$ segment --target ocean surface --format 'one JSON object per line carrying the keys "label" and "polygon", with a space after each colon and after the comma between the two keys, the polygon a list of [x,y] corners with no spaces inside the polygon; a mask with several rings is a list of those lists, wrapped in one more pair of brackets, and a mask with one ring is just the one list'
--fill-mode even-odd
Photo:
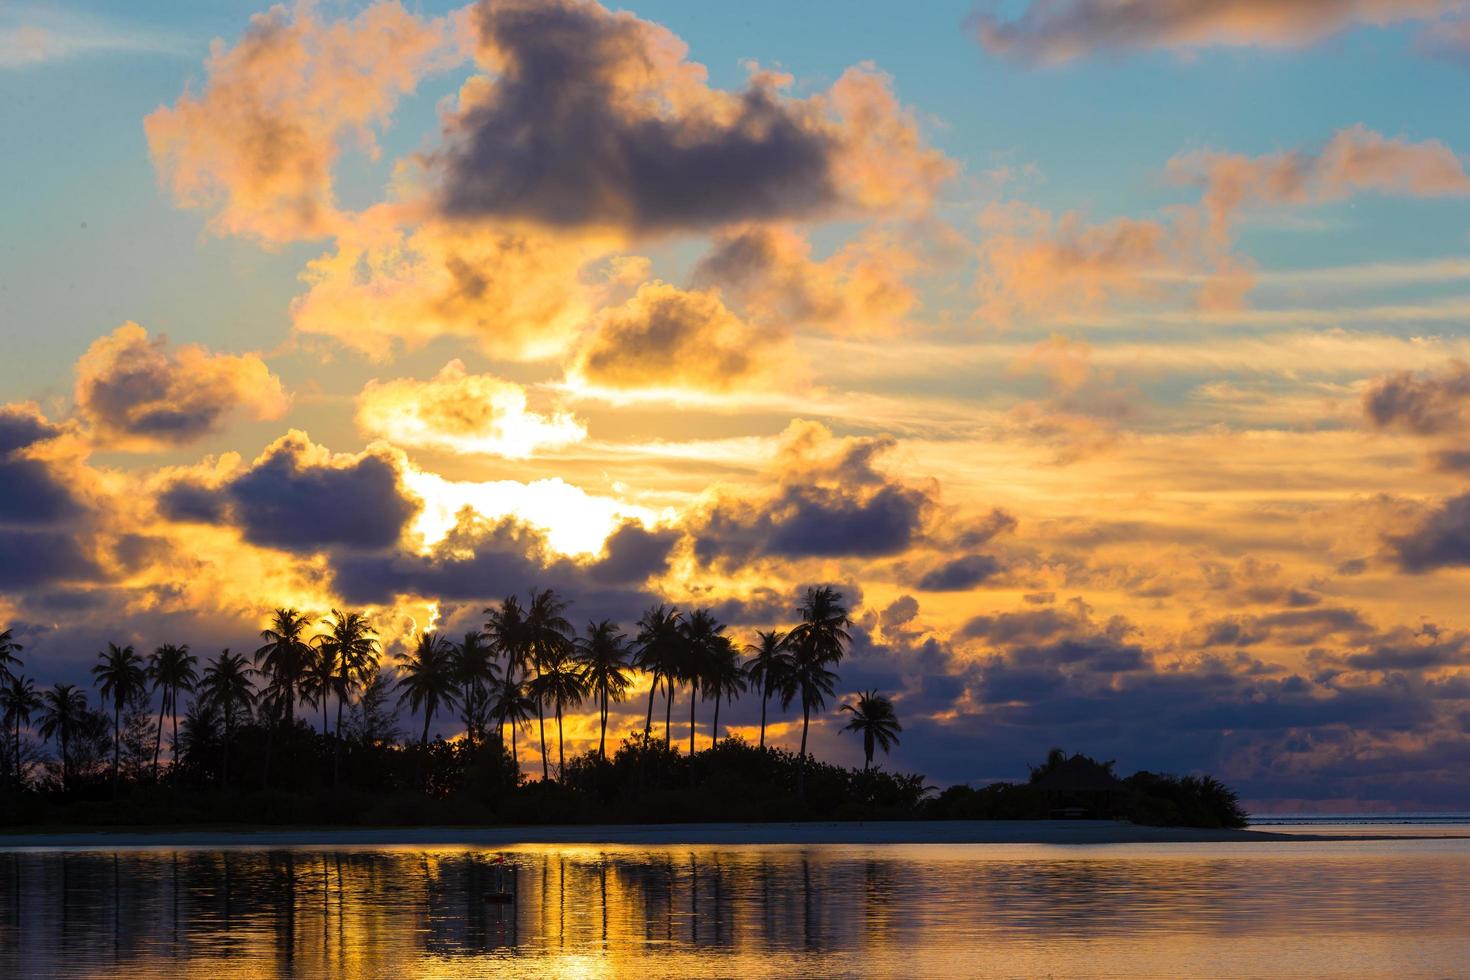
{"label": "ocean surface", "polygon": [[[1391,830],[1391,839],[1209,844],[1044,845],[524,846],[494,851],[459,847],[226,849],[16,850],[0,852],[0,977],[459,977],[463,976],[634,977],[1047,977],[1429,977],[1470,976],[1470,839],[1406,839],[1401,833],[1470,834],[1470,819],[1449,823],[1316,823],[1291,829],[1340,837]],[[499,892],[514,893],[511,905],[491,900]]]}

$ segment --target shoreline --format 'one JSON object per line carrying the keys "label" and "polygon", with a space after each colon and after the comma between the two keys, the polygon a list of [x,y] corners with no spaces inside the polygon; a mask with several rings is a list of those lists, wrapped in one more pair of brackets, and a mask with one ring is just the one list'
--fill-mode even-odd
{"label": "shoreline", "polygon": [[1466,839],[1465,835],[1349,835],[1143,826],[1112,821],[868,821],[752,824],[680,824],[379,827],[123,828],[108,830],[39,830],[0,833],[0,851],[39,850],[108,850],[170,847],[184,849],[263,849],[305,847],[509,847],[539,844],[633,846],[764,846],[976,844],[1068,845],[1328,842],[1419,839]]}

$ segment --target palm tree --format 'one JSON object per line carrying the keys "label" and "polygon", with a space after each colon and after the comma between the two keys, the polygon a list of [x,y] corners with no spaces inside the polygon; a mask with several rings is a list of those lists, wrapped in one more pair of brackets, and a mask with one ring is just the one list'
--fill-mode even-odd
{"label": "palm tree", "polygon": [[322,621],[330,629],[314,638],[319,651],[329,651],[336,668],[330,685],[337,698],[337,715],[334,729],[340,742],[344,703],[349,700],[353,692],[365,685],[367,677],[377,668],[378,643],[374,629],[368,620],[360,614],[333,609],[329,618]]}
{"label": "palm tree", "polygon": [[511,734],[511,744],[513,763],[519,773],[519,765],[516,732],[518,727],[528,724],[536,708],[534,700],[526,693],[525,685],[514,679],[508,668],[504,678],[496,693],[491,708],[502,727],[509,721]]}
{"label": "palm tree", "polygon": [[499,680],[500,670],[495,661],[495,650],[480,631],[469,631],[456,647],[455,671],[461,688],[461,704],[469,748],[473,753],[477,736],[483,741],[490,691]]}
{"label": "palm tree", "polygon": [[554,707],[558,742],[558,779],[564,771],[564,742],[562,724],[564,708],[578,706],[587,696],[587,682],[580,665],[573,659],[571,645],[564,645],[558,651],[550,653],[541,666],[541,673],[530,683],[530,693],[540,705],[550,704]]}
{"label": "palm tree", "polygon": [[289,608],[278,608],[273,612],[270,625],[260,633],[265,642],[254,654],[255,665],[267,678],[273,695],[272,699],[284,712],[288,726],[294,726],[294,709],[302,680],[312,660],[310,647],[303,636],[309,625],[309,617],[297,610]]}
{"label": "palm tree", "polygon": [[120,746],[120,714],[122,706],[131,704],[147,692],[147,674],[145,662],[135,652],[131,645],[121,647],[109,642],[107,652],[99,654],[100,662],[92,668],[95,683],[99,684],[102,698],[111,699],[114,710],[112,778],[113,796],[118,794]]}
{"label": "palm tree", "polygon": [[720,705],[722,700],[732,701],[747,688],[745,672],[742,667],[739,654],[731,640],[719,634],[710,649],[702,685],[702,696],[707,700],[713,700],[715,708],[711,736],[711,747],[716,746],[718,739]]}
{"label": "palm tree", "polygon": [[[487,617],[484,633],[497,655],[506,658],[504,682],[508,687],[518,682],[514,680],[516,672],[527,673],[529,653],[527,648],[524,613],[517,596],[511,595],[505,598],[498,607],[487,607],[484,611]],[[502,739],[507,716],[497,708],[495,712]],[[503,698],[497,698],[497,706],[509,703]],[[516,733],[512,730],[512,741],[514,745]]]}
{"label": "palm tree", "polygon": [[[676,675],[684,644],[682,628],[684,619],[678,609],[661,604],[647,609],[637,624],[640,629],[635,639],[636,649],[633,659],[633,666],[651,675],[645,731],[645,736],[651,733],[653,703],[656,692],[661,681],[671,691],[671,680]],[[666,748],[669,741],[668,721],[666,712]]]}
{"label": "palm tree", "polygon": [[23,662],[14,655],[24,648],[12,638],[12,629],[6,629],[0,632],[0,683],[8,683],[16,677],[12,668],[24,666]]}
{"label": "palm tree", "polygon": [[400,706],[407,702],[414,713],[423,710],[424,719],[419,766],[422,777],[424,759],[427,755],[428,734],[433,715],[439,707],[455,707],[456,680],[452,645],[434,632],[425,632],[420,635],[416,649],[402,664],[397,682],[400,693],[398,702]]}
{"label": "palm tree", "polygon": [[248,720],[250,711],[258,698],[249,678],[255,671],[248,664],[243,654],[232,654],[227,647],[204,670],[199,687],[204,706],[218,711],[223,718],[224,730],[222,785],[228,787],[228,767],[230,748],[237,719],[243,718]]}
{"label": "palm tree", "polygon": [[[538,590],[532,589],[525,617],[525,644],[539,679],[547,663],[564,660],[569,656],[573,629],[564,614],[568,604],[553,589]],[[547,757],[544,718],[544,701],[537,697],[538,717],[543,767],[543,780],[549,780],[549,761]]]}
{"label": "palm tree", "polygon": [[605,619],[597,623],[588,623],[585,636],[575,642],[589,690],[598,701],[600,729],[598,757],[605,762],[605,737],[608,720],[610,701],[620,701],[631,683],[627,673],[628,659],[625,637],[611,621]]}
{"label": "palm tree", "polygon": [[176,763],[178,739],[178,722],[177,699],[180,690],[193,691],[198,680],[196,668],[198,659],[189,653],[189,646],[168,644],[157,647],[149,659],[148,674],[155,691],[161,691],[162,695],[153,762],[153,779],[157,782],[162,733],[165,716],[172,717],[174,754]]}
{"label": "palm tree", "polygon": [[60,750],[62,773],[62,793],[66,794],[71,784],[70,774],[71,760],[70,745],[71,737],[77,726],[82,723],[87,710],[86,695],[72,684],[59,683],[42,695],[42,710],[39,734],[42,739],[56,738]]}
{"label": "palm tree", "polygon": [[330,699],[338,674],[338,660],[336,646],[329,642],[318,642],[320,637],[313,639],[312,651],[308,659],[302,680],[301,692],[309,704],[321,707],[323,749],[326,744],[328,732],[328,711]]}
{"label": "palm tree", "polygon": [[875,745],[887,753],[899,742],[898,733],[902,731],[891,700],[873,691],[860,692],[856,703],[843,703],[841,710],[851,712],[853,716],[842,730],[860,732],[864,737],[865,772],[871,767]]}
{"label": "palm tree", "polygon": [[800,648],[794,658],[789,687],[783,694],[782,703],[783,709],[788,708],[791,702],[799,698],[803,713],[803,725],[799,756],[805,760],[811,711],[825,709],[826,698],[833,696],[837,675],[825,668],[823,661],[812,655],[810,648]]}
{"label": "palm tree", "polygon": [[720,645],[728,645],[729,641],[723,635],[724,625],[719,623],[707,609],[697,609],[690,614],[684,625],[684,644],[677,674],[678,679],[687,682],[690,687],[690,758],[695,754],[696,708],[701,690],[705,684],[716,649]]}
{"label": "palm tree", "polygon": [[806,651],[806,655],[825,665],[834,665],[840,662],[850,641],[848,611],[842,603],[842,594],[831,587],[809,587],[798,607],[799,624],[790,631],[788,642],[793,649]]}
{"label": "palm tree", "polygon": [[750,685],[761,692],[761,715],[759,747],[764,748],[767,718],[767,706],[772,693],[783,693],[787,688],[793,661],[786,634],[776,630],[757,632],[757,643],[746,647],[751,656],[746,665],[746,672]]}
{"label": "palm tree", "polygon": [[13,741],[13,772],[17,789],[23,784],[21,768],[21,725],[30,723],[33,712],[40,709],[41,701],[31,681],[21,676],[12,675],[4,688],[0,688],[0,705],[6,725],[12,730]]}

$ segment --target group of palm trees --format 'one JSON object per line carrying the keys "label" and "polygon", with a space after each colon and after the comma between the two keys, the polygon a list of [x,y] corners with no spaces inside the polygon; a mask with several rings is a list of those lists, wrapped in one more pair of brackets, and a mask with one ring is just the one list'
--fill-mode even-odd
{"label": "group of palm trees", "polygon": [[[850,642],[848,613],[840,593],[829,587],[808,588],[797,609],[799,621],[790,631],[761,631],[743,654],[710,609],[681,610],[662,603],[645,611],[631,639],[612,621],[589,622],[579,636],[566,616],[568,602],[552,589],[532,590],[524,604],[515,594],[485,610],[484,629],[468,631],[457,643],[433,631],[422,632],[392,678],[381,666],[381,648],[374,627],[361,614],[335,609],[313,629],[312,617],[292,608],[276,609],[252,657],[225,650],[203,666],[186,645],[162,645],[144,659],[130,646],[108,645],[91,673],[112,721],[111,782],[116,794],[124,712],[159,696],[150,770],[157,781],[165,720],[171,724],[175,759],[178,755],[180,694],[192,693],[195,705],[213,711],[224,730],[223,780],[228,783],[229,744],[237,727],[253,718],[265,721],[266,738],[282,722],[294,728],[298,702],[320,709],[323,741],[333,746],[333,780],[340,755],[344,707],[355,700],[381,702],[396,688],[398,704],[421,716],[420,759],[426,754],[433,719],[456,710],[471,751],[494,731],[502,741],[508,725],[512,760],[519,769],[518,730],[537,724],[543,780],[552,779],[546,735],[547,713],[556,721],[558,774],[565,768],[563,715],[590,701],[596,707],[599,724],[597,760],[604,761],[610,708],[628,695],[637,670],[649,678],[644,736],[652,738],[654,706],[661,692],[664,700],[664,749],[670,750],[673,702],[681,688],[689,691],[690,755],[694,755],[699,701],[712,702],[711,747],[718,742],[720,706],[749,691],[761,699],[759,746],[765,748],[769,702],[800,705],[803,726],[798,757],[805,761],[812,714],[824,710],[838,680],[835,670]],[[69,744],[90,710],[84,690],[62,682],[39,694],[32,681],[18,674],[21,648],[8,630],[0,634],[0,708],[14,755],[5,768],[18,777],[22,770],[21,729],[35,718],[39,737],[57,743],[63,792],[71,780]],[[902,731],[890,700],[870,690],[841,707],[852,714],[845,728],[864,735],[865,769],[871,766],[876,747],[888,752]],[[335,739],[329,729],[331,702],[335,698]]]}

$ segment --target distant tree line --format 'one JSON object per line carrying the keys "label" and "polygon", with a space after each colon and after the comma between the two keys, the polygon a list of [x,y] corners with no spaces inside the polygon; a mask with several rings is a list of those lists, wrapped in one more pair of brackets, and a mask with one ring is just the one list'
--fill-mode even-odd
{"label": "distant tree line", "polygon": [[[319,623],[296,609],[276,609],[251,654],[224,651],[203,661],[185,645],[163,644],[145,657],[130,646],[108,645],[92,669],[97,703],[81,687],[61,682],[41,691],[23,672],[22,650],[9,630],[0,633],[0,783],[6,791],[0,817],[11,822],[305,822],[348,823],[732,820],[964,815],[952,790],[934,800],[922,776],[888,773],[873,762],[897,744],[902,730],[890,699],[870,690],[841,705],[846,730],[861,736],[865,763],[860,770],[819,763],[807,751],[810,724],[834,696],[852,625],[840,592],[822,586],[805,591],[792,629],[759,632],[742,652],[710,610],[657,605],[645,611],[629,636],[611,621],[589,622],[579,634],[567,617],[568,603],[554,590],[532,590],[524,603],[514,594],[486,610],[483,628],[454,639],[426,630],[396,666],[385,665],[377,633],[364,615],[335,609]],[[635,671],[648,679],[643,725],[608,752],[611,707],[634,695]],[[746,695],[762,704],[757,743],[720,735],[720,708]],[[596,750],[566,758],[563,718],[586,704],[596,711],[599,732]],[[770,709],[789,710],[801,711],[801,740],[796,753],[766,745]],[[674,701],[687,691],[690,723],[687,753],[672,742]],[[522,735],[532,737],[539,750],[541,780],[526,780],[521,769]],[[707,748],[697,746],[699,704],[711,708]],[[429,738],[436,719],[451,719],[460,733],[453,739]],[[415,733],[398,730],[399,708],[422,721]],[[548,721],[556,739],[555,767],[548,746]],[[655,713],[662,700],[663,732],[657,738]]]}

